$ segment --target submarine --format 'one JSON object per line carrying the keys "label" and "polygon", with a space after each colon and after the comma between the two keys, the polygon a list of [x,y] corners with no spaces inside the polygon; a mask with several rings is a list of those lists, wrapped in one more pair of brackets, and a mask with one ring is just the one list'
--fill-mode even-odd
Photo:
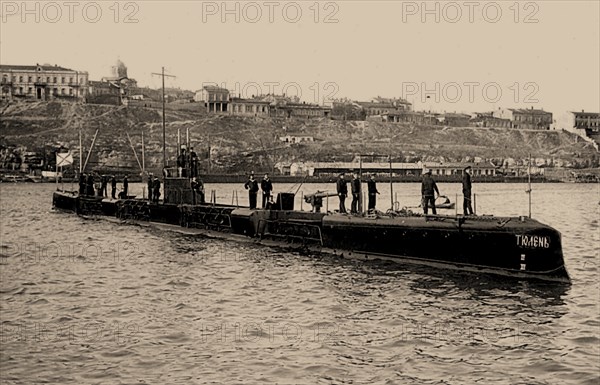
{"label": "submarine", "polygon": [[[263,244],[306,248],[314,252],[327,253],[350,258],[391,260],[402,263],[408,263],[530,280],[536,280],[571,283],[563,257],[560,231],[527,216],[511,217],[449,215],[428,215],[399,210],[354,215],[350,214],[311,212],[294,210],[294,193],[278,193],[276,201],[267,209],[258,209],[213,203],[196,203],[188,178],[172,178],[164,177],[164,200],[159,203],[133,197],[110,199],[94,196],[80,195],[76,192],[54,191],[52,204],[55,209],[80,215],[104,217],[126,222],[141,223],[213,235],[227,239],[231,238]],[[314,195],[307,198],[318,202],[321,197]]]}

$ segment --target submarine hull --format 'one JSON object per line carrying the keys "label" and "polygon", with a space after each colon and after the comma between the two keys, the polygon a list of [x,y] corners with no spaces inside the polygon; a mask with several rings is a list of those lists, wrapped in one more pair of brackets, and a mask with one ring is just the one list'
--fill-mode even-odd
{"label": "submarine hull", "polygon": [[55,208],[83,215],[94,215],[212,230],[224,235],[230,234],[251,240],[274,244],[298,246],[349,257],[372,259],[384,259],[447,268],[496,274],[526,279],[536,279],[565,282],[570,282],[563,258],[560,232],[551,227],[526,217],[480,217],[411,215],[399,216],[370,217],[280,210],[254,210],[225,205],[196,205],[156,204],[138,199],[114,200],[83,196],[55,191],[52,204]]}

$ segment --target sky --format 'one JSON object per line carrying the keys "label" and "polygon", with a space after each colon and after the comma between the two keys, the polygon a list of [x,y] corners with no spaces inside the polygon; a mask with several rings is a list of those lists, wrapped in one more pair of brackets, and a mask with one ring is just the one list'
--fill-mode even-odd
{"label": "sky", "polygon": [[600,111],[600,1],[307,1],[94,1],[21,2],[1,0],[0,5],[0,63],[5,64],[53,64],[89,72],[92,81],[109,75],[111,66],[119,59],[128,66],[128,75],[143,85],[160,88],[160,77],[151,75],[165,67],[165,72],[177,76],[166,81],[166,85],[195,91],[208,83],[217,83],[244,97],[269,93],[297,95],[305,102],[321,103],[332,98],[368,100],[376,96],[406,98],[418,110],[469,112],[506,108],[541,108],[555,112],[570,110]]}

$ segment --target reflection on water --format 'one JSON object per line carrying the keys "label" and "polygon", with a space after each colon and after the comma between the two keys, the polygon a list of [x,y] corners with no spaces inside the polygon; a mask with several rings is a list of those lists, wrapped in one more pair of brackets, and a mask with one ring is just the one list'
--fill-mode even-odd
{"label": "reflection on water", "polygon": [[[397,383],[465,383],[590,384],[599,383],[598,220],[586,202],[599,200],[597,185],[534,185],[534,216],[562,232],[565,257],[574,285],[528,282],[379,261],[358,261],[243,243],[165,232],[150,228],[82,218],[50,210],[50,185],[1,185],[0,306],[0,360],[2,383],[283,383],[338,384]],[[524,214],[523,185],[478,185],[480,210],[501,215]],[[394,190],[407,201],[419,185],[394,185]],[[440,186],[448,195],[461,186],[448,184]],[[302,186],[307,191],[324,188],[318,186]],[[233,186],[217,186],[221,190],[233,191]]]}

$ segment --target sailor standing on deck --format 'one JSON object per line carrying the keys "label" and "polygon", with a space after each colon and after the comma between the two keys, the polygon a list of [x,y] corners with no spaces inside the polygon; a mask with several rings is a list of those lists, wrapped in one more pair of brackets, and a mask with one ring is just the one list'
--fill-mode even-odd
{"label": "sailor standing on deck", "polygon": [[115,177],[113,174],[110,181],[111,183],[111,195],[112,199],[116,199],[117,182]]}
{"label": "sailor standing on deck", "polygon": [[197,179],[196,177],[193,177],[190,183],[191,183],[192,194],[193,198],[193,204],[195,205],[200,203],[201,204],[205,203],[204,190],[204,186],[202,181]]}
{"label": "sailor standing on deck", "polygon": [[432,208],[432,212],[435,216],[437,214],[435,204],[436,193],[439,197],[439,191],[436,183],[432,178],[430,169],[427,169],[423,177],[422,184],[422,202],[425,215],[428,214],[428,210],[429,204]]}
{"label": "sailor standing on deck", "polygon": [[178,177],[185,177],[187,173],[185,172],[186,164],[186,152],[185,148],[181,148],[180,153],[180,154],[177,158],[177,165]]}
{"label": "sailor standing on deck", "polygon": [[353,177],[351,183],[351,190],[353,198],[351,205],[351,214],[355,214],[359,213],[359,204],[361,192],[361,182],[358,176],[358,172],[353,172]]}
{"label": "sailor standing on deck", "polygon": [[148,200],[151,201],[153,200],[153,174],[151,173],[148,174],[147,186],[148,196]]}
{"label": "sailor standing on deck", "polygon": [[102,175],[101,180],[101,196],[106,197],[108,196],[107,191],[108,178],[106,175]]}
{"label": "sailor standing on deck", "polygon": [[471,166],[467,166],[464,170],[463,174],[462,183],[462,190],[464,199],[463,200],[463,211],[465,216],[473,214],[472,201],[471,197],[472,193],[471,172]]}
{"label": "sailor standing on deck", "polygon": [[340,203],[339,204],[339,212],[342,213],[347,213],[345,206],[345,202],[347,195],[348,192],[347,187],[347,182],[344,178],[344,173],[340,173],[336,185],[337,192],[339,199]]}
{"label": "sailor standing on deck", "polygon": [[92,196],[94,196],[94,179],[93,174],[89,174],[87,178],[87,186],[86,184],[87,190],[87,195]]}
{"label": "sailor standing on deck", "polygon": [[376,186],[375,176],[372,173],[370,176],[370,180],[367,182],[368,186],[368,210],[370,211],[375,210],[376,204],[376,197],[379,193]]}
{"label": "sailor standing on deck", "polygon": [[193,177],[197,177],[197,172],[198,166],[197,168],[198,162],[198,157],[196,153],[193,148],[194,147],[190,147],[190,162],[191,176]]}
{"label": "sailor standing on deck", "polygon": [[86,191],[86,175],[83,173],[81,173],[79,177],[79,195],[81,196],[85,195]]}
{"label": "sailor standing on deck", "polygon": [[261,189],[263,194],[262,199],[262,207],[265,208],[271,197],[271,195],[273,188],[272,183],[269,177],[268,173],[267,172],[264,176],[263,180],[261,182]]}
{"label": "sailor standing on deck", "polygon": [[123,181],[123,192],[122,190],[123,197],[124,199],[128,199],[128,179],[126,175],[125,174]]}
{"label": "sailor standing on deck", "polygon": [[254,179],[254,175],[253,173],[249,176],[249,180],[245,183],[244,187],[249,191],[249,201],[250,209],[256,209],[257,205],[257,193],[259,188],[258,186],[258,182]]}
{"label": "sailor standing on deck", "polygon": [[159,203],[159,199],[161,194],[160,191],[161,184],[160,180],[156,177],[154,177],[153,184],[153,200],[155,203]]}

